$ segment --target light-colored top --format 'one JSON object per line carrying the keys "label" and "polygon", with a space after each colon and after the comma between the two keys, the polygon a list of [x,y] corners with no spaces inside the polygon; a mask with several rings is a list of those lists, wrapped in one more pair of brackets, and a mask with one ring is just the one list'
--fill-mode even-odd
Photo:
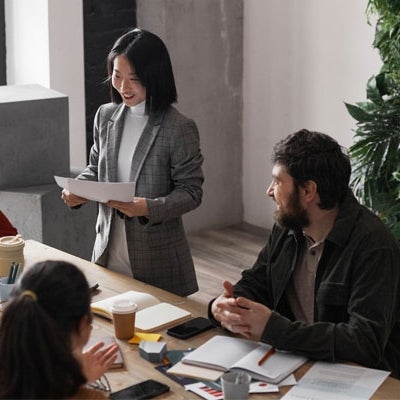
{"label": "light-colored top", "polygon": [[314,320],[314,295],[315,279],[319,261],[321,257],[324,246],[324,241],[315,242],[309,237],[305,235],[306,239],[306,243],[303,249],[298,265],[293,273],[290,285],[289,285],[287,294],[290,307],[296,319],[308,323],[312,323]]}
{"label": "light-colored top", "polygon": [[[134,152],[141,135],[148,119],[148,115],[145,115],[145,101],[135,106],[129,108],[126,114],[119,152],[117,165],[118,171],[118,182],[130,182],[130,177],[131,165]],[[107,266],[110,269],[124,274],[125,275],[132,276],[131,264],[129,258],[125,227],[125,220],[117,216],[113,222],[111,229],[109,255]]]}
{"label": "light-colored top", "polygon": [[148,115],[145,114],[145,101],[135,106],[128,108],[125,118],[124,125],[118,156],[118,182],[130,182],[131,165],[134,152],[148,119]]}

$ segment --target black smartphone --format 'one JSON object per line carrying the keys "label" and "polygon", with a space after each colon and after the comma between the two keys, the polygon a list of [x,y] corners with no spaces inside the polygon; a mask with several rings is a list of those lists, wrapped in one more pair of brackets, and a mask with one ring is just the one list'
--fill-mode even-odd
{"label": "black smartphone", "polygon": [[90,281],[88,282],[90,291],[92,293],[97,291],[99,287],[99,284],[96,282],[92,282]]}
{"label": "black smartphone", "polygon": [[169,386],[161,382],[151,379],[138,383],[116,392],[111,393],[109,396],[110,399],[115,400],[137,400],[150,399],[159,395],[167,392],[170,390]]}
{"label": "black smartphone", "polygon": [[171,328],[167,330],[167,334],[181,339],[186,339],[205,331],[214,327],[209,320],[203,317],[196,317],[186,322]]}

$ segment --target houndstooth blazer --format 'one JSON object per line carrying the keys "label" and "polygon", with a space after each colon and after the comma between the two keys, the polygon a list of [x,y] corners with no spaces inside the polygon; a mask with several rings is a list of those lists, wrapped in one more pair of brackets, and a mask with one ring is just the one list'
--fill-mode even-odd
{"label": "houndstooth blazer", "polygon": [[[201,204],[203,176],[202,169],[203,157],[200,150],[199,136],[196,124],[171,106],[166,112],[150,115],[136,148],[132,160],[130,180],[136,182],[136,196],[148,198],[149,217],[125,218],[125,222],[128,250],[134,278],[151,284],[182,296],[186,296],[197,291],[198,287],[192,258],[185,234],[181,216],[185,213],[197,207]],[[117,182],[117,159],[122,133],[125,114],[127,109],[125,105],[109,103],[101,106],[97,111],[94,122],[94,143],[91,149],[88,166],[77,178],[107,182]],[[92,257],[92,261],[103,266],[107,266],[108,242],[111,226],[115,218],[119,218],[115,211],[100,202],[96,227],[96,237]]]}

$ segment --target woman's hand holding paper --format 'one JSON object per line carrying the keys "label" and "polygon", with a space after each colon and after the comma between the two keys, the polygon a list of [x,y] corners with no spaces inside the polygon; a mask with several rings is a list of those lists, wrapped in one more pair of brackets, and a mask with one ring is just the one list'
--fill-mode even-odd
{"label": "woman's hand holding paper", "polygon": [[138,197],[134,197],[133,202],[125,202],[110,200],[107,204],[111,207],[116,209],[129,217],[144,216],[149,216],[149,211],[146,199]]}

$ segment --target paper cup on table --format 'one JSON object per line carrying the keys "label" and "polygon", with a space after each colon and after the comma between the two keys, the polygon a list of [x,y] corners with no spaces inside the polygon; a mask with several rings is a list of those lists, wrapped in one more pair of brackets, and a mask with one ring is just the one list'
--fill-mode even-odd
{"label": "paper cup on table", "polygon": [[121,300],[116,300],[111,304],[110,309],[112,314],[115,336],[118,339],[129,339],[133,337],[135,332],[135,317],[137,308],[137,304],[130,300],[120,299]]}
{"label": "paper cup on table", "polygon": [[242,372],[229,372],[224,374],[221,378],[223,394],[223,400],[244,400],[248,399],[251,377],[248,373]]}
{"label": "paper cup on table", "polygon": [[24,263],[24,254],[23,250],[25,245],[25,243],[20,234],[14,236],[5,236],[0,238],[0,276],[8,276],[10,271],[10,267],[12,262],[19,263],[21,268]]}
{"label": "paper cup on table", "polygon": [[6,278],[0,278],[0,302],[4,302],[8,300],[10,296],[10,294],[15,285],[16,284],[7,284],[8,278],[9,277],[4,277]]}

